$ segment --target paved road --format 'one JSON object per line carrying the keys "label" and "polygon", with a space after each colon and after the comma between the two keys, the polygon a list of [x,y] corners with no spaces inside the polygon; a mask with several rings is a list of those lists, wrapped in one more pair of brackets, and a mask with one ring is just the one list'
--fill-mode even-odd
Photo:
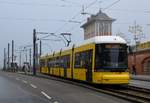
{"label": "paved road", "polygon": [[74,85],[53,80],[35,77],[18,74],[16,73],[0,72],[0,103],[129,103],[129,102],[119,99],[115,97],[110,96],[105,94],[92,91],[85,88]]}
{"label": "paved road", "polygon": [[5,73],[4,76],[1,72],[0,74],[0,103],[51,103],[53,102],[49,102],[47,99],[43,98],[42,99],[42,94],[39,93],[35,90],[30,88],[29,86],[25,85],[25,83],[20,82],[17,80],[15,80],[15,77],[14,79],[10,73],[9,75]]}

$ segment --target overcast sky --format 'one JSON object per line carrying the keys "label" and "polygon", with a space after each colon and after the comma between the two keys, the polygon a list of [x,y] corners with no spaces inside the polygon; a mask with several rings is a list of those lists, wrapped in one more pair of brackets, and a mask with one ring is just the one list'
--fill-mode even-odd
{"label": "overcast sky", "polygon": [[[119,32],[123,33],[132,40],[132,35],[128,30],[128,29],[131,24],[131,27],[136,19],[137,24],[141,25],[143,27],[143,31],[146,37],[142,39],[142,41],[146,41],[150,40],[150,35],[149,37],[150,29],[150,25],[146,25],[150,23],[149,19],[150,17],[150,0],[120,0],[119,2],[115,2],[119,0],[0,0],[0,36],[1,34],[0,41],[0,64],[3,64],[3,48],[7,48],[8,42],[11,43],[11,39],[15,41],[15,50],[19,49],[19,47],[27,45],[32,44],[32,38],[33,28],[37,29],[37,31],[41,32],[45,32],[54,33],[58,35],[61,33],[65,32],[69,32],[73,35],[71,36],[72,40],[72,43],[76,43],[80,41],[83,41],[83,31],[80,27],[90,15],[81,15],[82,8],[83,4],[86,12],[90,14],[94,14],[98,12],[101,7],[102,11],[106,13],[109,16],[116,19],[116,20],[113,24],[113,35],[115,35]],[[64,46],[63,42],[45,41],[43,41],[43,45],[42,49],[44,53],[47,53],[53,50],[59,50],[59,49],[64,47]],[[75,21],[82,22],[81,24],[77,23],[69,22],[67,21]],[[43,36],[39,36],[37,37],[41,37]]]}

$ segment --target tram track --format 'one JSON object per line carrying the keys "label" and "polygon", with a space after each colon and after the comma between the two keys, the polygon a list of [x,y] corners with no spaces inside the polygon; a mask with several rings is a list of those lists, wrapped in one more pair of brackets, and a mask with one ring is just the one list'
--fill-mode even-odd
{"label": "tram track", "polygon": [[117,97],[131,102],[138,103],[150,103],[150,91],[149,89],[141,88],[133,86],[123,86],[119,85],[121,86],[115,85],[108,86],[106,85],[96,85],[90,84],[79,82],[72,81],[63,79],[58,78],[58,79],[56,77],[57,81],[59,79],[59,80],[65,82],[79,86],[82,86],[83,87],[94,91],[103,93]]}
{"label": "tram track", "polygon": [[124,88],[120,87],[119,89],[109,88],[104,88],[104,89],[113,93],[115,93],[120,97],[124,99],[126,99],[133,102],[140,103],[150,103],[150,94],[147,90],[147,93],[146,91],[139,88],[133,87],[135,88],[128,86],[130,87],[122,87]]}
{"label": "tram track", "polygon": [[[65,80],[65,82],[67,81],[67,83],[70,83],[78,86],[82,86],[83,87],[94,91],[99,92],[110,95],[126,100],[134,103],[150,103],[150,90],[142,88],[130,86],[118,86],[112,85],[114,86],[99,85],[99,86],[97,85],[93,85],[85,83],[81,83],[72,81]],[[63,81],[64,83],[64,80]]]}
{"label": "tram track", "polygon": [[94,87],[96,86],[89,86],[83,85],[87,88],[93,90],[97,92],[99,92],[114,96],[128,101],[130,102],[137,103],[150,103],[150,92],[148,91],[144,91],[146,90],[142,88],[138,88],[130,86],[125,86],[121,87],[123,86],[118,86],[114,88],[114,85],[113,87],[109,86],[103,87],[105,86],[96,87],[98,86]]}

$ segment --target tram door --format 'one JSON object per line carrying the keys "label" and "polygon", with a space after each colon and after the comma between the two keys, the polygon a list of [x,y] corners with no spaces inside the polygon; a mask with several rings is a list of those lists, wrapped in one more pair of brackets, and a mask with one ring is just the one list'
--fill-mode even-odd
{"label": "tram door", "polygon": [[47,62],[48,69],[48,73],[49,75],[52,67],[52,66],[50,58]]}
{"label": "tram door", "polygon": [[67,67],[64,67],[64,77],[67,78]]}
{"label": "tram door", "polygon": [[92,53],[93,55],[92,50],[88,50],[90,51],[87,51],[86,56],[86,62],[85,66],[86,70],[86,79],[88,82],[92,82]]}
{"label": "tram door", "polygon": [[65,55],[63,59],[64,59],[63,70],[64,68],[64,77],[67,78],[67,57]]}

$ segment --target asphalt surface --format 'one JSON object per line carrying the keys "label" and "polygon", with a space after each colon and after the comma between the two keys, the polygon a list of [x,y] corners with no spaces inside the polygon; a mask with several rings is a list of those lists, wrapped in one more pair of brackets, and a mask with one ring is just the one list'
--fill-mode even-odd
{"label": "asphalt surface", "polygon": [[87,89],[83,87],[77,86],[75,85],[49,79],[42,78],[24,75],[16,73],[12,73],[4,72],[0,71],[0,103],[130,103],[128,102],[123,100],[112,96],[97,92]]}
{"label": "asphalt surface", "polygon": [[7,74],[7,73],[4,74],[0,73],[0,103],[53,103],[44,98],[42,98],[42,94],[39,93],[35,90],[26,85],[25,84],[25,83],[17,81],[20,79],[17,79],[13,78],[11,74]]}

